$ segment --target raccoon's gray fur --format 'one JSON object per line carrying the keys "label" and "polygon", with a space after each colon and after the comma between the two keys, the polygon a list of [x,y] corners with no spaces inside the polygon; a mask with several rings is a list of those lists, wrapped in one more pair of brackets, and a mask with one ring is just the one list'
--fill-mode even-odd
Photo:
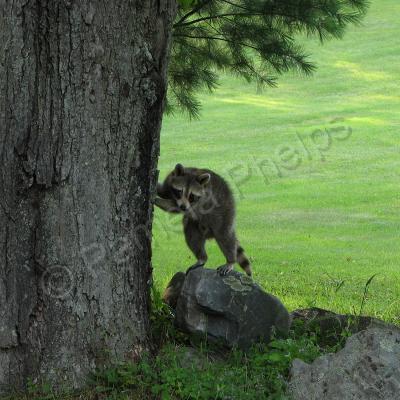
{"label": "raccoon's gray fur", "polygon": [[238,243],[235,232],[235,205],[232,193],[224,179],[209,169],[185,168],[180,164],[176,164],[175,168],[157,188],[158,197],[155,202],[156,205],[166,211],[174,213],[183,213],[183,223],[185,238],[188,246],[196,257],[197,261],[190,269],[204,266],[208,258],[206,253],[205,246],[206,239],[215,238],[226,259],[226,264],[217,269],[220,274],[225,275],[232,270],[236,261],[243,268],[247,275],[251,275],[251,267],[242,247]]}

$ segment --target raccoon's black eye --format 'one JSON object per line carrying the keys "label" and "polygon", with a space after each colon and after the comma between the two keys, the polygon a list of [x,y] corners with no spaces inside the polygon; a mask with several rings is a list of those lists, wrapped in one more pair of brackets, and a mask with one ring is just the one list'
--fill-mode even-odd
{"label": "raccoon's black eye", "polygon": [[190,194],[189,198],[189,202],[192,203],[193,203],[199,200],[200,197],[193,194]]}
{"label": "raccoon's black eye", "polygon": [[184,192],[180,189],[172,188],[174,189],[172,189],[175,196],[179,198],[182,196],[182,192]]}

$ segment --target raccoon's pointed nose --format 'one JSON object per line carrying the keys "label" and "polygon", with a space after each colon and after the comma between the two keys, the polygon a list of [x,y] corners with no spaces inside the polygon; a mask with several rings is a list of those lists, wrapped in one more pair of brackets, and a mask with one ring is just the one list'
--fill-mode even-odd
{"label": "raccoon's pointed nose", "polygon": [[186,211],[187,209],[187,207],[186,206],[182,204],[181,206],[180,204],[180,208],[182,211]]}

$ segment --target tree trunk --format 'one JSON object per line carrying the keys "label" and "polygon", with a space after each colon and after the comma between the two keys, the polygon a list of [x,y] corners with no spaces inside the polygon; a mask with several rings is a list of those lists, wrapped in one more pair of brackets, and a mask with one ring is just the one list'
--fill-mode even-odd
{"label": "tree trunk", "polygon": [[111,361],[131,358],[149,348],[148,285],[151,273],[151,242],[152,198],[157,178],[157,159],[159,152],[159,133],[166,88],[166,70],[172,23],[176,7],[175,0],[88,1],[80,0],[0,0],[0,318],[0,393],[23,386],[27,379],[77,386],[81,385],[89,371]]}

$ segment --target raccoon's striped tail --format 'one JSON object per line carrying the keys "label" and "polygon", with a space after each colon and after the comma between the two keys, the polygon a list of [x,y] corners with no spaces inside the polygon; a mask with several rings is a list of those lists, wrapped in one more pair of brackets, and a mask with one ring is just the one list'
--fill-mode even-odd
{"label": "raccoon's striped tail", "polygon": [[251,265],[249,260],[246,256],[244,252],[244,250],[238,243],[237,250],[237,262],[246,273],[249,276],[253,275],[252,274]]}

